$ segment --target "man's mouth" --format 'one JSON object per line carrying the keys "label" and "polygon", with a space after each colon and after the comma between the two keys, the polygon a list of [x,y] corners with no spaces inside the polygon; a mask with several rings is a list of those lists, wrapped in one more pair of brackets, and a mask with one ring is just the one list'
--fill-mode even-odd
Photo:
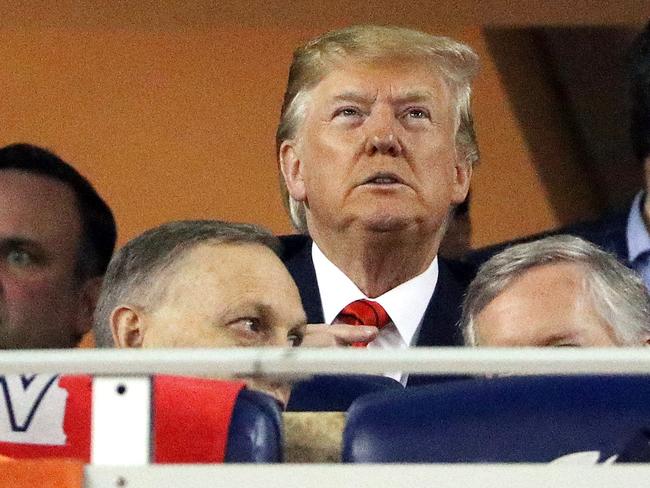
{"label": "man's mouth", "polygon": [[405,184],[403,180],[398,176],[392,173],[378,173],[364,180],[362,184],[367,185],[369,184],[374,185],[384,185]]}

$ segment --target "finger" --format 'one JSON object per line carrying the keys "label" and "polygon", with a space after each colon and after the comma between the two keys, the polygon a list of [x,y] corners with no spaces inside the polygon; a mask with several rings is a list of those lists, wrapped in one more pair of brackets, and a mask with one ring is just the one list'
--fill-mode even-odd
{"label": "finger", "polygon": [[306,332],[302,344],[303,347],[325,347],[348,346],[355,342],[361,342],[366,343],[371,341],[378,335],[378,328],[370,326],[354,326],[343,324],[328,325],[326,324],[309,324],[306,328]]}
{"label": "finger", "polygon": [[372,341],[378,336],[378,329],[373,326],[353,326],[341,324],[330,326],[330,327],[339,344],[345,345],[349,345],[360,342],[365,343]]}

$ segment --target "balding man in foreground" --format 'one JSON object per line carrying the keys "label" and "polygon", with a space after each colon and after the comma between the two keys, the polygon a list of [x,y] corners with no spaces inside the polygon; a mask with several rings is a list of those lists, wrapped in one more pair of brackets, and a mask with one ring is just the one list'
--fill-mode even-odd
{"label": "balding man in foreground", "polygon": [[[148,231],[128,243],[116,253],[108,268],[95,317],[96,344],[101,347],[150,348],[193,347],[197,348],[226,347],[296,347],[302,342],[306,320],[296,285],[278,257],[279,241],[266,231],[253,225],[210,221],[182,221],[169,223]],[[289,392],[288,384],[248,378],[247,385],[275,396],[282,404],[286,404]]]}
{"label": "balding man in foreground", "polygon": [[309,322],[335,325],[309,325],[305,345],[358,345],[382,348],[404,348],[412,346],[459,345],[462,341],[456,329],[464,289],[469,273],[436,256],[453,208],[465,201],[474,163],[478,157],[470,110],[471,82],[477,71],[477,56],[469,47],[454,40],[396,27],[354,26],[322,35],[296,50],[290,72],[276,140],[284,194],[294,227],[303,235],[284,237],[285,263],[298,284]]}
{"label": "balding man in foreground", "polygon": [[510,247],[494,256],[482,266],[468,289],[463,310],[462,328],[467,344],[472,346],[543,347],[549,346],[598,347],[623,346],[642,346],[650,344],[650,296],[639,276],[619,262],[616,257],[577,237],[560,235]]}

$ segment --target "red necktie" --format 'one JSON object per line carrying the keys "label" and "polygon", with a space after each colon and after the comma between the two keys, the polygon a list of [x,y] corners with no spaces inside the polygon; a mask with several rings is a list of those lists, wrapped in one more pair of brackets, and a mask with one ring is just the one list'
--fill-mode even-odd
{"label": "red necktie", "polygon": [[[361,299],[348,304],[337,316],[334,323],[342,323],[352,325],[363,325],[374,326],[380,329],[390,322],[391,320],[384,308],[377,302],[365,299]],[[357,342],[352,344],[353,347],[366,347],[367,343],[363,342]]]}

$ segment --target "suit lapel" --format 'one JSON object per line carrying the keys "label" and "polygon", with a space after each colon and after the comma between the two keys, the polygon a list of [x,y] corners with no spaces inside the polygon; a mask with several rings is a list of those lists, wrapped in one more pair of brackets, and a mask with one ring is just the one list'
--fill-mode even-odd
{"label": "suit lapel", "polygon": [[[434,293],[425,312],[421,328],[415,346],[458,346],[463,344],[462,337],[458,324],[461,314],[462,301],[465,287],[453,273],[450,268],[444,260],[439,259],[439,275]],[[424,375],[409,375],[407,382],[407,388],[468,378],[463,376]]]}
{"label": "suit lapel", "polygon": [[462,335],[457,324],[460,319],[464,288],[451,271],[445,260],[439,259],[439,274],[435,290],[424,315],[422,324],[415,346],[453,346],[462,345]]}
{"label": "suit lapel", "polygon": [[289,236],[282,236],[281,239],[283,246],[283,254],[282,259],[297,285],[306,314],[308,323],[323,323],[324,319],[321,300],[314,267],[311,254],[311,247],[312,241],[307,236],[301,235],[293,235]]}

